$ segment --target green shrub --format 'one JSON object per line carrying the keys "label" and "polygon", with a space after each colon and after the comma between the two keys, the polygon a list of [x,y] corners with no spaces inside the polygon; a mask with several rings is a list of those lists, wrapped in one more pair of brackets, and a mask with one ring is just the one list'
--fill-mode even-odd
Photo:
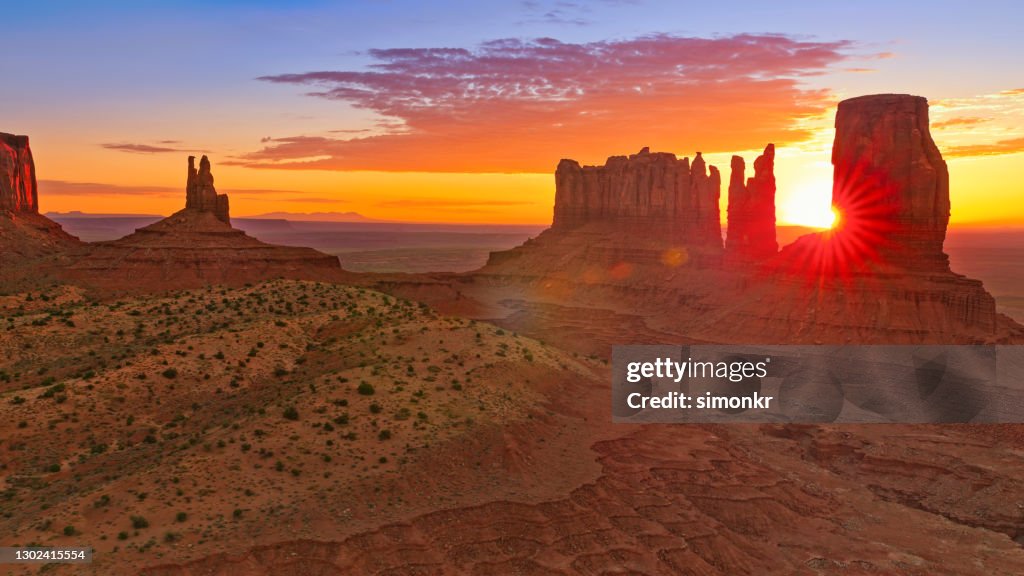
{"label": "green shrub", "polygon": [[144,517],[140,516],[131,516],[131,522],[133,529],[140,530],[149,527],[149,523]]}
{"label": "green shrub", "polygon": [[358,385],[357,391],[360,395],[371,396],[375,394],[375,389],[373,385],[367,382],[363,382]]}

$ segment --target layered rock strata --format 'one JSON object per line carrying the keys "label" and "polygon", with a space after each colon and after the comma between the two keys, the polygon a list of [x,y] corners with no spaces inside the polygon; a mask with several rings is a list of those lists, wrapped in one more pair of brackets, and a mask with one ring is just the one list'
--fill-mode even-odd
{"label": "layered rock strata", "polygon": [[688,158],[678,159],[671,153],[651,153],[647,147],[635,155],[610,157],[603,166],[582,166],[574,160],[561,160],[555,172],[556,187],[554,215],[552,229],[556,231],[569,230],[591,223],[611,223],[622,229],[653,229],[668,236],[671,241],[713,246],[721,246],[719,203],[721,183],[719,172],[714,166],[707,166],[699,151],[691,165]]}
{"label": "layered rock strata", "polygon": [[216,193],[209,161],[204,155],[197,171],[190,156],[185,208],[118,241],[95,243],[64,272],[68,278],[93,285],[110,286],[128,291],[140,291],[187,287],[206,284],[235,284],[282,277],[288,278],[334,280],[342,274],[338,258],[309,248],[273,245],[262,242],[231,226],[227,195]]}
{"label": "layered rock strata", "polygon": [[38,214],[38,196],[35,167],[29,143],[29,136],[0,133],[0,211]]}
{"label": "layered rock strata", "polygon": [[931,271],[949,271],[948,257],[942,251],[950,213],[949,176],[946,164],[930,134],[927,101],[924,97],[895,94],[883,94],[858,97],[840,102],[836,118],[836,133],[832,156],[834,172],[832,201],[840,217],[838,233],[861,236],[877,244],[877,259],[899,263],[903,267]]}
{"label": "layered rock strata", "polygon": [[[928,130],[927,100],[918,96],[886,94],[856,98],[840,103],[836,120],[833,201],[840,223],[829,231],[805,235],[776,253],[774,149],[770,144],[754,164],[754,176],[744,182],[746,165],[741,158],[733,158],[729,190],[728,231],[723,258],[709,258],[701,234],[666,234],[658,223],[681,217],[676,229],[688,232],[702,229],[693,222],[705,222],[712,211],[681,212],[680,197],[711,199],[709,195],[681,196],[667,183],[679,181],[681,170],[666,176],[674,157],[646,152],[588,171],[564,160],[558,171],[554,226],[538,237],[512,250],[493,254],[488,264],[475,275],[475,284],[463,283],[461,290],[492,316],[505,315],[525,332],[533,325],[571,324],[576,314],[592,319],[595,308],[632,316],[637,337],[650,333],[677,334],[665,341],[836,343],[1006,343],[1024,341],[1024,327],[996,312],[995,300],[980,282],[951,272],[943,246],[950,210],[948,170]],[[619,331],[598,351],[611,344],[640,340]]]}
{"label": "layered rock strata", "polygon": [[41,257],[58,253],[77,244],[78,240],[64,231],[58,224],[39,214],[38,191],[35,167],[28,136],[0,133],[0,260],[9,276],[13,274],[12,267]]}

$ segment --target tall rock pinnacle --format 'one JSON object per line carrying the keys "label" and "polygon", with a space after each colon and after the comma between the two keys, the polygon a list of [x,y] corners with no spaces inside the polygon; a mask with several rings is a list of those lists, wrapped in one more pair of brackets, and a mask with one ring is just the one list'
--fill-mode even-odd
{"label": "tall rock pinnacle", "polygon": [[38,195],[35,168],[29,144],[28,136],[21,136],[4,133],[0,133],[0,211],[38,214]]}
{"label": "tall rock pinnacle", "polygon": [[949,270],[948,258],[942,251],[950,212],[949,181],[947,166],[930,135],[927,100],[917,95],[882,94],[854,98],[840,102],[836,118],[836,132],[832,157],[834,172],[832,202],[839,213],[840,223],[839,233],[859,236],[858,241],[875,244],[880,255],[905,267],[933,270]]}
{"label": "tall rock pinnacle", "polygon": [[731,164],[731,173],[728,194],[728,223],[726,245],[727,253],[741,260],[764,259],[776,254],[778,250],[776,235],[775,200],[776,186],[774,174],[774,144],[768,144],[763,154],[754,161],[754,175],[744,184],[745,172],[745,162],[740,156],[733,156]]}
{"label": "tall rock pinnacle", "polygon": [[214,180],[209,159],[205,155],[200,159],[199,170],[195,168],[195,156],[188,156],[188,174],[186,190],[186,209],[190,209],[214,213],[217,218],[225,223],[230,225],[229,205],[228,196],[224,194],[217,194],[214,184]]}

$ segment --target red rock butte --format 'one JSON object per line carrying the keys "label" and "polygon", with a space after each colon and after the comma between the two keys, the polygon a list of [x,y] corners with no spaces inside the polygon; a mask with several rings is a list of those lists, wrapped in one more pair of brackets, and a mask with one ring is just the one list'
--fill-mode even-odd
{"label": "red rock butte", "polygon": [[275,278],[334,280],[342,273],[337,257],[322,253],[311,248],[273,245],[262,242],[231,226],[228,197],[216,192],[209,160],[203,155],[197,171],[193,157],[189,157],[185,208],[124,238],[90,245],[63,270],[64,277],[72,281],[133,291],[177,288],[208,284],[236,284]]}
{"label": "red rock butte", "polygon": [[836,135],[832,156],[834,171],[832,202],[839,214],[841,233],[877,232],[881,257],[888,255],[909,267],[948,272],[948,257],[942,252],[950,214],[949,177],[947,166],[930,134],[927,99],[917,96],[886,94],[849,99],[840,103],[836,117]]}
{"label": "red rock butte", "polygon": [[688,158],[678,159],[671,153],[650,153],[647,147],[632,156],[609,157],[604,166],[580,166],[575,160],[561,160],[555,173],[556,193],[552,230],[558,232],[569,230],[592,223],[604,222],[634,233],[655,232],[674,241],[721,246],[719,203],[721,178],[715,166],[708,168],[699,151],[691,165]]}
{"label": "red rock butte", "polygon": [[[462,292],[479,297],[490,315],[509,313],[491,293],[499,285],[507,304],[511,285],[529,296],[514,313],[538,324],[568,322],[565,306],[609,309],[636,318],[629,321],[645,339],[678,340],[673,334],[700,341],[845,343],[850,342],[1002,342],[1023,336],[1022,326],[997,313],[994,299],[979,282],[951,272],[943,246],[950,210],[948,170],[929,132],[927,100],[919,96],[884,94],[850,99],[839,103],[833,152],[834,178],[832,201],[840,219],[836,229],[803,236],[780,251],[776,240],[774,148],[770,143],[754,163],[754,175],[746,180],[744,159],[733,156],[728,190],[727,233],[723,246],[719,221],[720,180],[713,166],[707,172],[699,153],[692,165],[669,154],[644,151],[629,157],[611,157],[603,167],[583,167],[571,160],[561,161],[556,172],[556,200],[552,227],[520,247],[494,254]],[[607,344],[624,342],[622,332],[609,331]],[[531,307],[531,299],[545,308]]]}
{"label": "red rock butte", "polygon": [[27,212],[38,213],[38,196],[35,167],[29,143],[28,136],[0,133],[0,210],[10,212],[23,213]]}
{"label": "red rock butte", "polygon": [[65,232],[58,224],[39,214],[38,192],[35,167],[28,136],[0,133],[0,262],[9,266],[65,250],[77,244],[78,240]]}

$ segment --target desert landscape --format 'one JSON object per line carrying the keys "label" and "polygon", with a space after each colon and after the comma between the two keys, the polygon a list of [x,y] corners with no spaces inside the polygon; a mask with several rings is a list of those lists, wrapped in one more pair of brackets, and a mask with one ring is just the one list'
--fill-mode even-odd
{"label": "desert landscape", "polygon": [[[808,346],[816,351],[870,345],[1016,350],[1024,341],[1024,211],[1018,201],[1024,143],[1024,90],[1006,73],[1024,66],[1013,7],[974,4],[927,12],[916,3],[691,6],[654,0],[616,2],[411,3],[259,2],[22,6],[5,10],[9,46],[0,141],[0,575],[123,576],[1020,575],[1024,569],[1024,423],[1002,420],[898,420],[899,409],[873,411],[884,424],[809,424],[784,410],[769,423],[666,424],[633,420],[615,422],[618,345]],[[88,563],[2,563],[10,548],[91,548]],[[930,395],[920,377],[945,379],[947,364],[915,356],[906,371],[912,397]],[[991,373],[1022,380],[1006,364]]]}
{"label": "desert landscape", "polygon": [[[565,160],[558,167],[553,227],[517,247],[495,252],[481,269],[464,273],[356,273],[316,250],[266,244],[233,227],[226,196],[215,192],[210,161],[190,159],[184,210],[120,239],[83,243],[40,214],[28,138],[8,136],[4,190],[4,278],[0,423],[4,541],[26,546],[90,544],[97,555],[90,565],[48,567],[54,573],[175,575],[236,574],[739,574],[1012,574],[1024,571],[1024,495],[1019,426],[612,425],[608,411],[610,346],[619,342],[1021,343],[1024,328],[999,310],[1015,311],[1013,274],[995,275],[1001,308],[980,282],[953,273],[944,250],[949,193],[944,164],[928,134],[925,99],[881,94],[839,104],[834,205],[846,211],[846,225],[779,243],[775,227],[774,147],[768,145],[747,181],[739,156],[731,163],[725,243],[717,209],[722,178],[715,167],[645,150],[592,169]],[[855,211],[863,197],[844,205],[844,163],[870,159],[882,193],[914,201],[868,198],[896,212]],[[879,229],[888,242],[837,265],[855,235]],[[858,132],[894,134],[844,160],[844,142],[865,142]],[[977,270],[995,270],[1010,254],[998,251],[987,261],[963,260]],[[964,255],[992,240],[966,233],[957,237]],[[893,148],[910,135],[927,161]]]}

